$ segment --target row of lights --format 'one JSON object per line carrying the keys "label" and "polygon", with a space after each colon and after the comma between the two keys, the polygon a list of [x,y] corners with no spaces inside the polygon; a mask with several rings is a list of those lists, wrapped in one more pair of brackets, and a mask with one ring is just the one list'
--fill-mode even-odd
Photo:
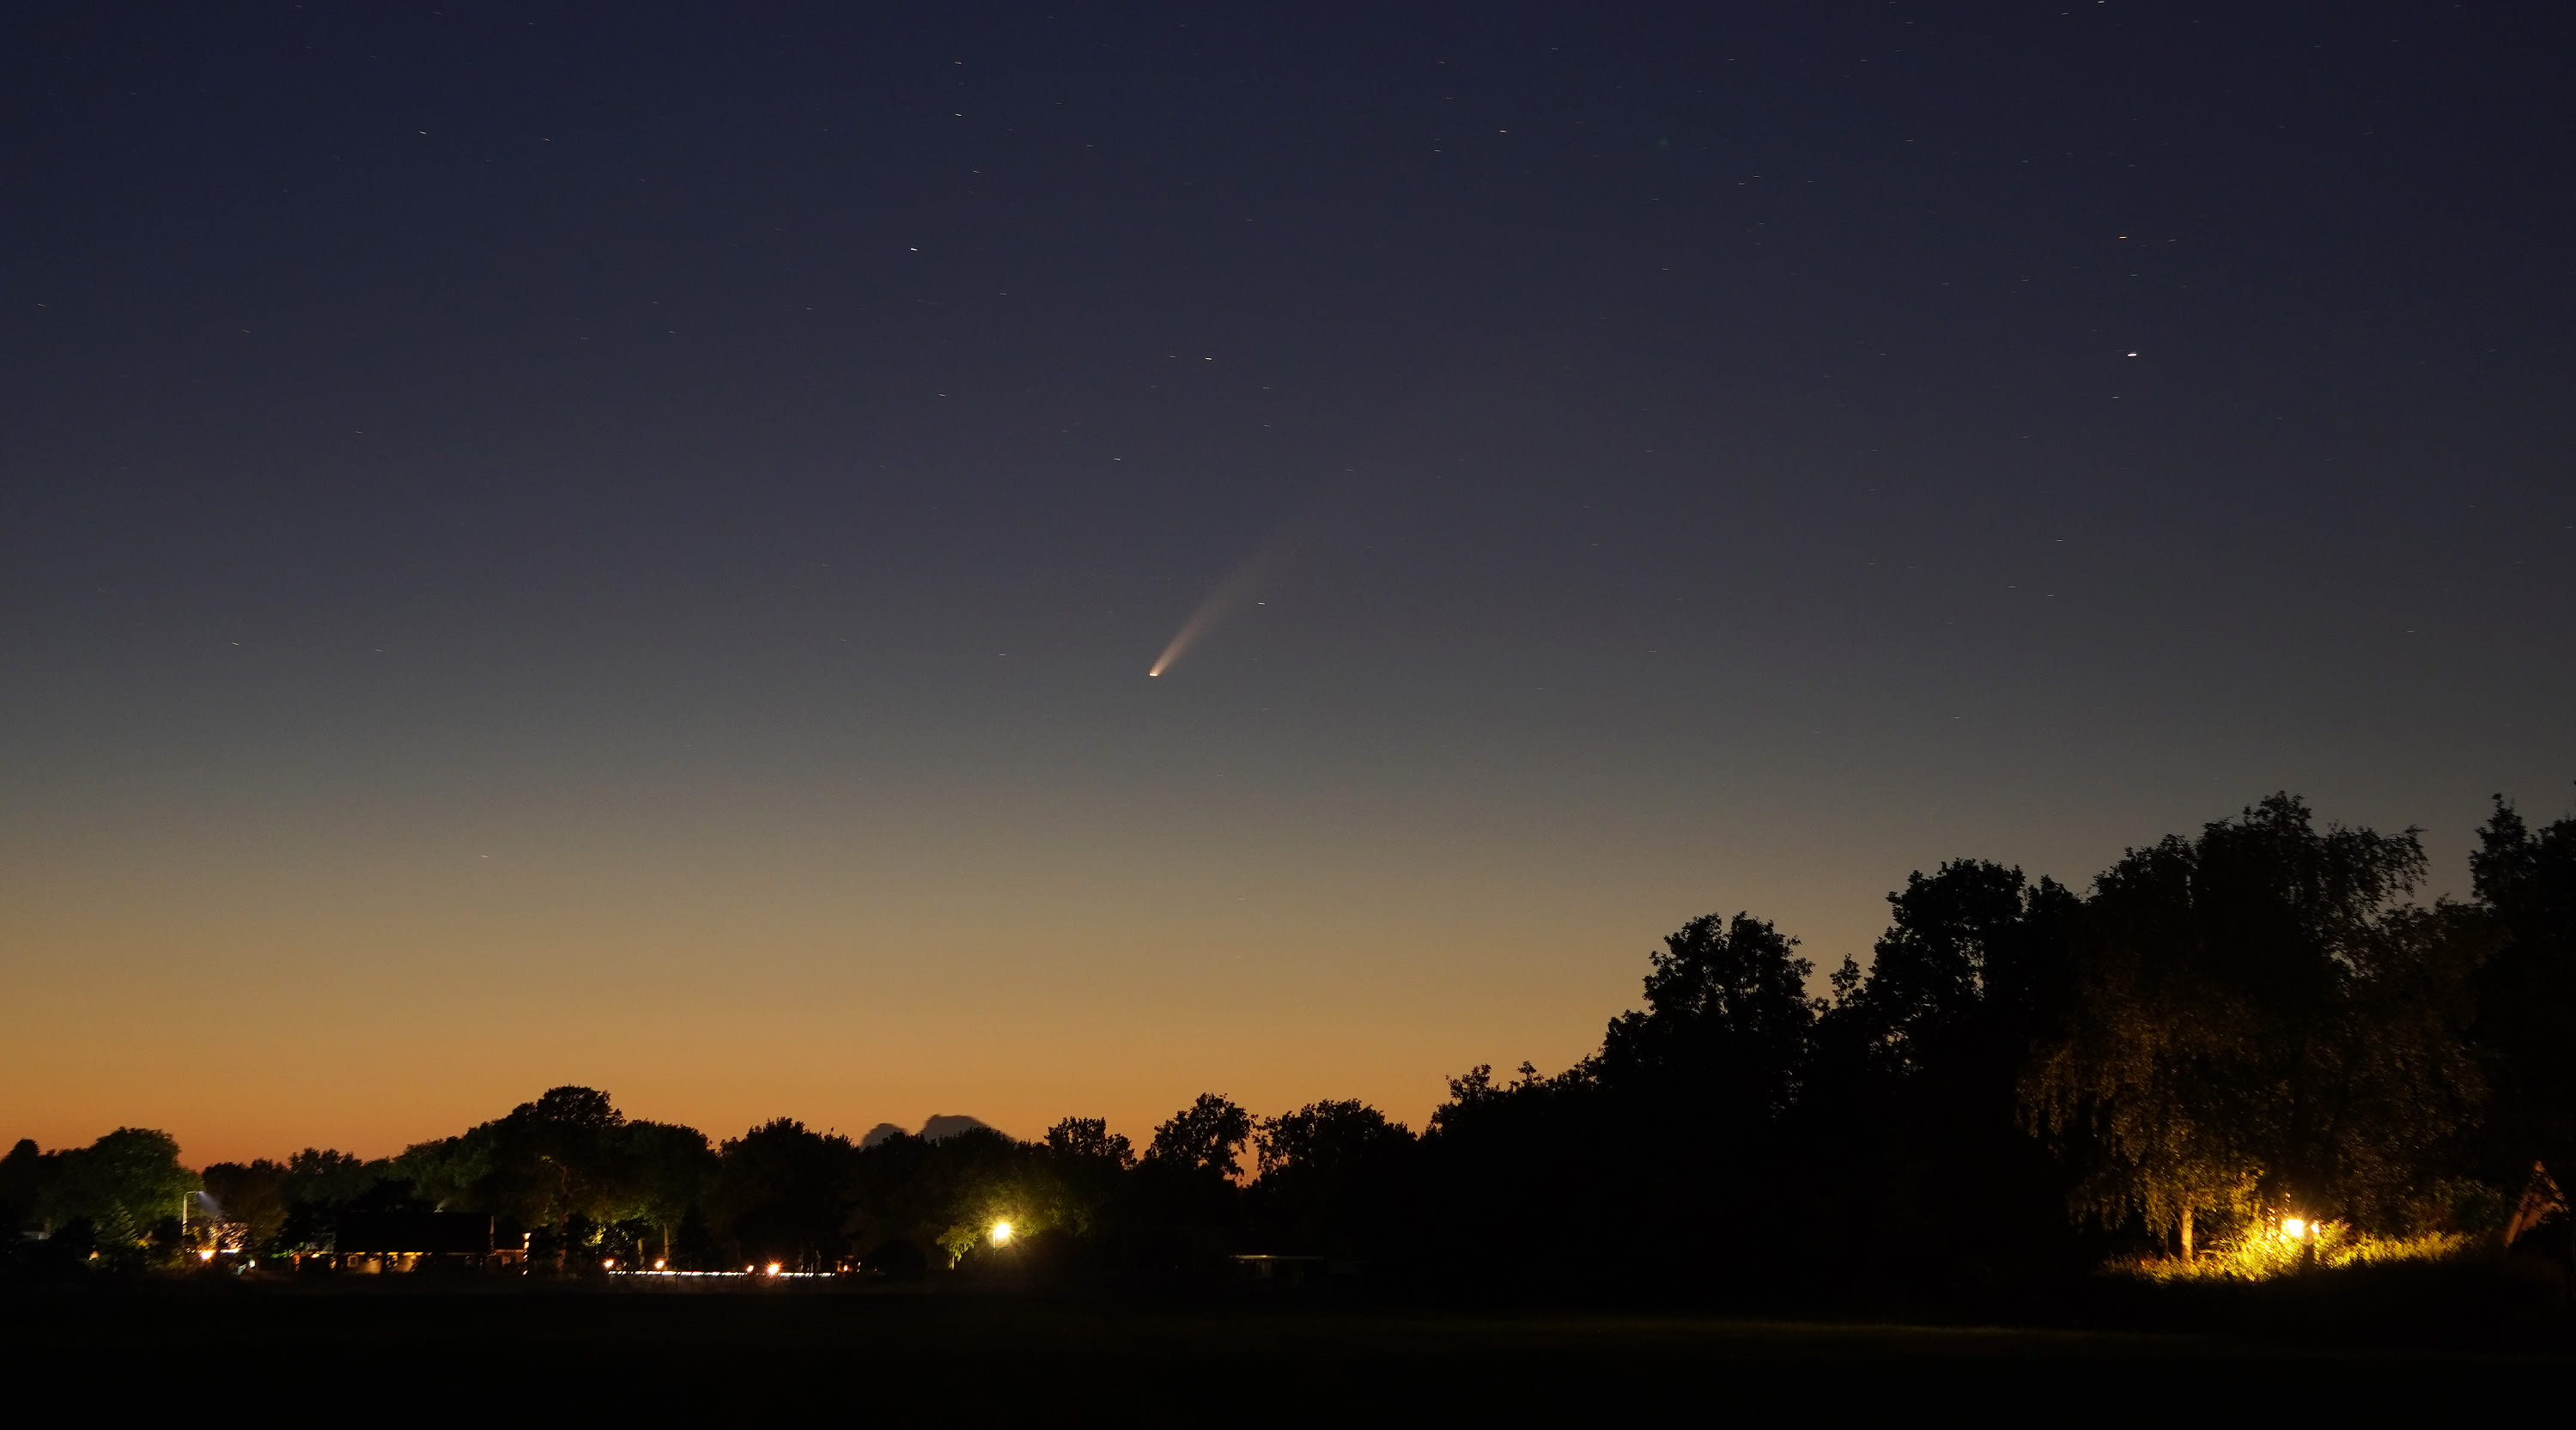
{"label": "row of lights", "polygon": [[656,1260],[651,1269],[620,1271],[614,1258],[602,1261],[603,1270],[614,1275],[690,1277],[725,1277],[758,1276],[773,1278],[803,1278],[829,1276],[835,1273],[786,1271],[780,1262],[747,1265],[742,1271],[691,1271],[669,1269],[666,1261]]}
{"label": "row of lights", "polygon": [[[781,1263],[771,1262],[764,1267],[757,1264],[747,1265],[742,1272],[702,1272],[669,1270],[665,1260],[656,1260],[650,1271],[631,1271],[619,1273],[614,1258],[602,1262],[603,1269],[611,1274],[689,1276],[718,1276],[761,1275],[769,1277],[794,1276],[822,1276],[830,1273],[785,1272]],[[1004,1220],[993,1223],[987,1232],[990,1243],[997,1247],[1008,1245],[1015,1235],[1013,1223]]]}
{"label": "row of lights", "polygon": [[[707,1276],[764,1275],[769,1277],[826,1275],[831,1273],[785,1272],[781,1263],[772,1262],[763,1267],[757,1264],[747,1265],[742,1272],[702,1272],[669,1270],[665,1260],[656,1260],[650,1271],[618,1272],[616,1259],[602,1261],[603,1270],[613,1274],[643,1275]],[[1015,1235],[1012,1223],[1005,1220],[995,1222],[988,1231],[990,1243],[997,1247],[1008,1245]],[[2284,1223],[2284,1230],[2293,1237],[2300,1236],[2303,1223],[2293,1219]],[[202,1249],[198,1252],[200,1261],[211,1261],[217,1252],[211,1249]]]}

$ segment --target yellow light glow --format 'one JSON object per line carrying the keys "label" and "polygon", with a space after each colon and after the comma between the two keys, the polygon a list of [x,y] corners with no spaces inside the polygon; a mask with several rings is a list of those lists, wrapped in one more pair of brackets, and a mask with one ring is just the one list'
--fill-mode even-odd
{"label": "yellow light glow", "polygon": [[998,1221],[991,1227],[989,1235],[992,1244],[996,1246],[1007,1245],[1012,1239],[1014,1232],[1012,1224],[1007,1221]]}
{"label": "yellow light glow", "polygon": [[603,1269],[611,1270],[615,1270],[616,1262],[612,1259],[603,1260]]}
{"label": "yellow light glow", "polygon": [[782,1267],[780,1263],[769,1263],[766,1268],[766,1274],[773,1277],[780,1274]]}
{"label": "yellow light glow", "polygon": [[2304,1238],[2308,1229],[2308,1223],[2300,1218],[2293,1217],[2284,1219],[2281,1225],[2284,1235],[2294,1239]]}
{"label": "yellow light glow", "polygon": [[210,1261],[216,1253],[211,1249],[202,1249],[198,1252],[201,1262]]}
{"label": "yellow light glow", "polygon": [[654,1269],[658,1271],[666,1269],[667,1265],[666,1261],[657,1259],[654,1264]]}

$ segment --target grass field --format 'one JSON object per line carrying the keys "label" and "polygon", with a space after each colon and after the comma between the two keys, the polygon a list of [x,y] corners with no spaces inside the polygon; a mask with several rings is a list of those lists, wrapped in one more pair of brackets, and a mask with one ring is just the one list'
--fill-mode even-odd
{"label": "grass field", "polygon": [[1032,1416],[1125,1414],[1160,1423],[1348,1419],[1356,1422],[1630,1418],[1664,1406],[1796,1409],[1918,1395],[1969,1395],[1978,1406],[2048,1402],[2091,1386],[2151,1395],[2222,1382],[2315,1403],[2374,1399],[2426,1377],[2484,1389],[2515,1382],[2534,1356],[2478,1357],[2474,1347],[2409,1353],[2292,1339],[1586,1313],[1503,1313],[1284,1306],[1077,1303],[1022,1296],[817,1287],[635,1292],[565,1285],[334,1284],[22,1288],[0,1297],[0,1343],[19,1366],[13,1384],[53,1377],[158,1394],[346,1404],[350,1395],[398,1419],[447,1400],[581,1407],[595,1415],[725,1421],[770,1415],[903,1409],[909,1422],[1024,1423]]}

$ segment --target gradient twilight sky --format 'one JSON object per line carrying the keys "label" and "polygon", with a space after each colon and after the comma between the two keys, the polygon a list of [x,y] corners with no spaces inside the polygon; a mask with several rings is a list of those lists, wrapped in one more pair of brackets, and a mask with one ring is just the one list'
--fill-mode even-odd
{"label": "gradient twilight sky", "polygon": [[[722,1137],[775,1114],[845,1130],[965,1111],[1023,1136],[1077,1113],[1137,1136],[1204,1089],[1264,1111],[1358,1095],[1418,1125],[1455,1072],[1587,1053],[1663,934],[1696,913],[1749,908],[1802,937],[1821,968],[1868,949],[1907,870],[1987,856],[2082,885],[2121,851],[2289,787],[2336,820],[2424,830],[2444,889],[2494,791],[2555,817],[2576,777],[2576,243],[2576,20],[2546,5],[2157,3],[1112,8],[437,4],[33,7],[0,65],[0,1137],[81,1143],[120,1123],[167,1127],[197,1161],[331,1145],[382,1155],[573,1081]],[[1244,571],[1240,605],[1159,680],[1145,672],[1197,606]]]}

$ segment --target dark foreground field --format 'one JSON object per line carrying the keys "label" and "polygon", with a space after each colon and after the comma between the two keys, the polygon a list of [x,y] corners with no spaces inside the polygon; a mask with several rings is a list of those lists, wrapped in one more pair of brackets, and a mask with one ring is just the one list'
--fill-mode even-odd
{"label": "dark foreground field", "polygon": [[464,1404],[725,1422],[780,1412],[861,1415],[877,1409],[971,1424],[1118,1413],[1158,1423],[1333,1419],[1364,1423],[1484,1418],[1662,1419],[1667,1409],[2028,1409],[2101,1415],[2134,1400],[2223,1394],[2301,1407],[2377,1407],[2430,1388],[2449,1400],[2564,1381],[2568,1360],[2541,1352],[2371,1347],[2314,1338],[1931,1326],[1572,1312],[1508,1313],[1228,1304],[1099,1304],[1020,1296],[820,1287],[702,1290],[334,1283],[23,1287],[0,1294],[0,1337],[15,1395],[52,1383],[97,1394],[311,1407],[365,1403],[370,1417],[447,1419]]}

